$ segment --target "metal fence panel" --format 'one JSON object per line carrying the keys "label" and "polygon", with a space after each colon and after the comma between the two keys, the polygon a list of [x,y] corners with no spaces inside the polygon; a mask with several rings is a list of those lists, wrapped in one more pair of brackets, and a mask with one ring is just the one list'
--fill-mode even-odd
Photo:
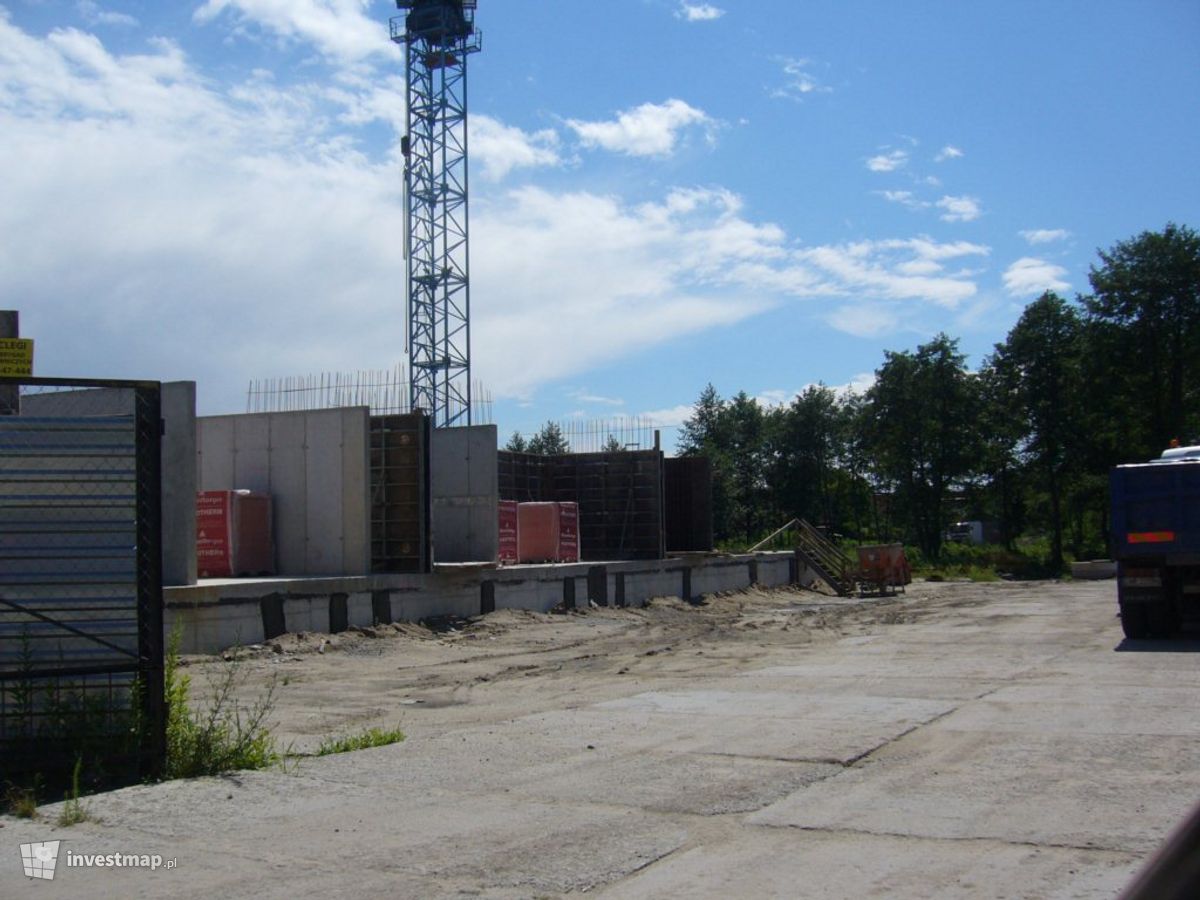
{"label": "metal fence panel", "polygon": [[[0,415],[0,756],[4,778],[19,784],[39,776],[50,784],[63,780],[81,757],[90,781],[117,784],[160,773],[165,741],[161,572],[161,416],[159,383],[37,379],[0,379],[0,386],[19,386],[19,408]],[[111,389],[119,389],[127,407],[120,416],[111,414]],[[97,402],[99,388],[110,391],[105,404]],[[37,402],[53,392],[54,404]]]}

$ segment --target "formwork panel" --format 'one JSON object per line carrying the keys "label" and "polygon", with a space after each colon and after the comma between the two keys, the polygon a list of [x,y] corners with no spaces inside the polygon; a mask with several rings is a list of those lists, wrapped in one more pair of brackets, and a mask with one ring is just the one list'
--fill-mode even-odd
{"label": "formwork panel", "polygon": [[502,499],[524,502],[574,502],[579,504],[581,555],[584,560],[659,559],[665,555],[663,527],[662,454],[658,451],[624,451],[612,453],[574,454],[551,456],[504,452],[499,453],[500,493]]}
{"label": "formwork panel", "polygon": [[429,448],[431,428],[427,417],[418,413],[406,415],[376,416],[371,418],[369,458],[371,478],[371,571],[378,573],[427,573],[431,566],[430,528],[431,506]]}
{"label": "formwork panel", "polygon": [[667,551],[706,552],[713,549],[712,488],[711,463],[703,457],[666,458],[664,465],[665,529]]}

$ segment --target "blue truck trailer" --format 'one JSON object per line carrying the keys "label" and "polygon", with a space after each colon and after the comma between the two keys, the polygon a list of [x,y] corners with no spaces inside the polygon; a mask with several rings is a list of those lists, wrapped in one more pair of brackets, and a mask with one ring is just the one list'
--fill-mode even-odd
{"label": "blue truck trailer", "polygon": [[1187,619],[1200,612],[1200,446],[1171,448],[1149,463],[1117,466],[1110,473],[1112,552],[1118,563],[1118,599],[1123,631],[1129,639],[1166,638],[1179,633]]}

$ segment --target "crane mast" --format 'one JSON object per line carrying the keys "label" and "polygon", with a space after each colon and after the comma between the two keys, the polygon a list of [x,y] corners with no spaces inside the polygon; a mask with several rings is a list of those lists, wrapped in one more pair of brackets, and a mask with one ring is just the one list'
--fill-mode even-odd
{"label": "crane mast", "polygon": [[407,130],[401,141],[405,165],[405,240],[410,403],[430,415],[434,426],[471,425],[470,305],[468,204],[467,57],[481,49],[481,34],[474,26],[476,0],[397,0],[397,8],[406,13],[391,20],[391,40],[405,46]]}

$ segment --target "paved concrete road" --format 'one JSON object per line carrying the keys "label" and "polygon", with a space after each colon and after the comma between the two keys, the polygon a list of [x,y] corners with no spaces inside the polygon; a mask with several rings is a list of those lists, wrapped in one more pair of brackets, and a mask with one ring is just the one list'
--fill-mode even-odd
{"label": "paved concrete road", "polygon": [[[49,806],[40,822],[0,819],[0,897],[548,897],[579,893],[609,897],[1112,898],[1200,796],[1200,642],[1138,647],[1122,645],[1112,582],[920,586],[898,601],[837,601],[804,592],[750,592],[695,610],[668,603],[643,611],[600,610],[584,616],[518,618],[505,613],[452,635],[368,640],[323,654],[269,653],[258,668],[289,672],[280,691],[280,731],[302,747],[335,724],[404,721],[404,744],[300,762],[290,773],[268,772],[132,788],[89,800],[96,821],[60,830]],[[64,867],[67,852],[157,854],[178,864],[174,871]],[[19,842],[63,839],[55,881],[30,883],[21,874]]]}

